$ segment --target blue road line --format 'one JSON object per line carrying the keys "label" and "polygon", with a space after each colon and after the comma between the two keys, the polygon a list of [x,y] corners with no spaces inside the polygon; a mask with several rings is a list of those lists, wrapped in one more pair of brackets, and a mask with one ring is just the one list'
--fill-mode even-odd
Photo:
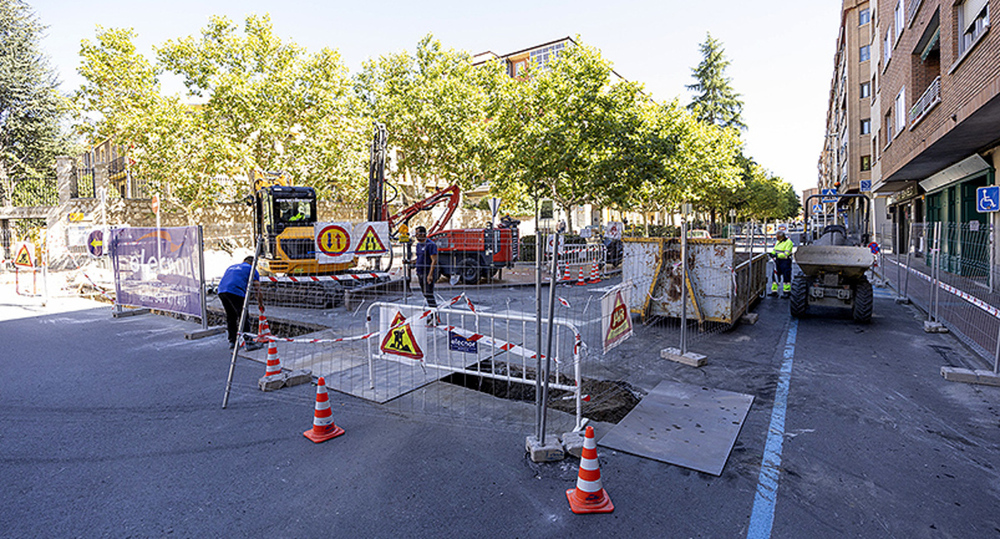
{"label": "blue road line", "polygon": [[784,352],[784,360],[781,367],[772,412],[750,523],[747,534],[747,539],[768,539],[771,534],[777,497],[781,460],[781,456],[788,396],[797,332],[798,318],[792,318],[788,332]]}

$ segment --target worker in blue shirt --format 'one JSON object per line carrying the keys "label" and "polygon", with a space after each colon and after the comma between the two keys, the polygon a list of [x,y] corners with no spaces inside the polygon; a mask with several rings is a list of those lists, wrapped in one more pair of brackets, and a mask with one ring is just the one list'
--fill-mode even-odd
{"label": "worker in blue shirt", "polygon": [[434,295],[434,284],[438,277],[438,249],[435,243],[427,238],[427,232],[425,226],[418,226],[415,230],[415,236],[417,240],[415,258],[407,262],[415,265],[419,285],[429,307],[433,308],[437,307]]}
{"label": "worker in blue shirt", "polygon": [[[254,256],[247,256],[242,262],[229,267],[224,274],[218,286],[218,295],[226,312],[229,347],[231,350],[236,346],[238,333],[237,329],[246,294],[246,286],[249,281],[254,259]],[[253,269],[253,283],[259,308],[263,311],[263,302],[260,288],[258,284],[259,276],[257,271]],[[245,350],[250,351],[263,347],[260,343],[248,341]],[[245,333],[249,332],[249,315],[244,320],[242,331]]]}

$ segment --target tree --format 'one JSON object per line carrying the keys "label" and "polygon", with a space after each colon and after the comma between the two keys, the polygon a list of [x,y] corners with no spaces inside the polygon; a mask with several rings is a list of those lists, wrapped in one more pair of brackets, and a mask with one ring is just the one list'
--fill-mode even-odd
{"label": "tree", "polygon": [[568,214],[573,207],[588,203],[603,204],[624,200],[625,194],[655,164],[639,151],[641,140],[638,133],[640,88],[637,84],[624,81],[611,81],[611,65],[594,48],[580,44],[566,48],[547,68],[529,67],[525,77],[514,80],[491,125],[497,145],[497,160],[500,171],[496,178],[498,190],[528,193],[536,197],[549,197]]}
{"label": "tree", "polygon": [[730,62],[726,59],[721,42],[707,34],[706,41],[699,47],[703,58],[697,67],[691,70],[696,82],[686,87],[697,94],[688,107],[700,121],[726,127],[734,127],[742,130],[746,128],[741,116],[742,106],[741,95],[735,92],[731,85],[731,80],[724,73]]}
{"label": "tree", "polygon": [[19,0],[0,0],[0,199],[11,200],[14,177],[49,175],[56,155],[67,153],[70,145],[68,138],[60,127],[60,122],[67,109],[66,102],[57,91],[57,80],[39,46],[44,27],[25,3]]}
{"label": "tree", "polygon": [[290,173],[296,184],[313,186],[323,195],[358,201],[364,196],[368,128],[359,115],[346,68],[337,52],[327,47],[312,55],[293,42],[284,42],[275,34],[269,17],[252,15],[246,18],[242,32],[226,17],[212,17],[199,38],[189,37],[169,41],[156,49],[158,60],[165,70],[181,76],[191,96],[208,100],[204,104],[191,109],[204,145],[205,173],[248,174],[253,170],[284,170]]}
{"label": "tree", "polygon": [[471,189],[489,180],[490,168],[487,163],[490,147],[486,131],[490,90],[504,83],[505,75],[499,65],[491,63],[473,67],[469,53],[444,48],[432,35],[427,35],[418,43],[414,54],[405,51],[365,62],[361,71],[355,78],[355,89],[365,105],[367,114],[386,125],[391,146],[397,149],[398,168],[419,186],[424,187],[456,183],[463,189]]}
{"label": "tree", "polygon": [[131,174],[146,181],[151,191],[181,206],[186,212],[190,223],[195,208],[215,202],[220,186],[209,179],[215,172],[208,156],[209,150],[215,142],[214,136],[199,129],[197,113],[180,102],[179,98],[162,96],[158,76],[161,71],[137,51],[132,41],[136,34],[130,29],[105,29],[98,27],[97,41],[83,40],[81,47],[81,64],[79,72],[86,82],[76,93],[75,98],[81,115],[77,119],[77,128],[95,141],[109,139],[125,147]]}

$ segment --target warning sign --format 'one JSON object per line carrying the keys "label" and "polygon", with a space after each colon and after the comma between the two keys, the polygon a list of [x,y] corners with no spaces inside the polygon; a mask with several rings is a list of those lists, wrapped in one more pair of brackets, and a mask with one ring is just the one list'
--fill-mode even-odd
{"label": "warning sign", "polygon": [[607,226],[606,233],[608,239],[616,240],[621,240],[623,228],[624,228],[623,223],[619,222],[609,222]]}
{"label": "warning sign", "polygon": [[406,323],[406,319],[398,310],[391,323],[382,340],[380,348],[382,352],[402,356],[411,359],[422,360],[424,355],[418,344],[410,324]]}
{"label": "warning sign", "polygon": [[16,252],[14,259],[15,266],[27,268],[34,268],[33,256],[34,250],[34,245],[30,243],[21,243],[19,247],[15,250]]}
{"label": "warning sign", "polygon": [[351,245],[351,236],[352,224],[346,223],[316,223],[314,227],[316,254],[317,263],[324,264],[349,262],[353,260],[353,255],[350,251]]}
{"label": "warning sign", "polygon": [[616,287],[602,298],[602,320],[603,348],[604,354],[631,336],[633,332],[633,327],[629,310],[627,306],[630,289],[627,284]]}
{"label": "warning sign", "polygon": [[389,237],[389,233],[388,222],[365,222],[359,224],[354,227],[353,236],[356,242],[352,250],[356,256],[379,256],[388,253]]}

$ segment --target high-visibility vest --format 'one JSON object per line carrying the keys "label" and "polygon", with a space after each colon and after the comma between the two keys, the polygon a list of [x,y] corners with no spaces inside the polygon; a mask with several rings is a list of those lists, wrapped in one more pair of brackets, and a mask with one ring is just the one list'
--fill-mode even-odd
{"label": "high-visibility vest", "polygon": [[778,243],[774,246],[773,252],[777,258],[782,259],[790,258],[794,245],[791,240],[786,238],[785,240]]}

